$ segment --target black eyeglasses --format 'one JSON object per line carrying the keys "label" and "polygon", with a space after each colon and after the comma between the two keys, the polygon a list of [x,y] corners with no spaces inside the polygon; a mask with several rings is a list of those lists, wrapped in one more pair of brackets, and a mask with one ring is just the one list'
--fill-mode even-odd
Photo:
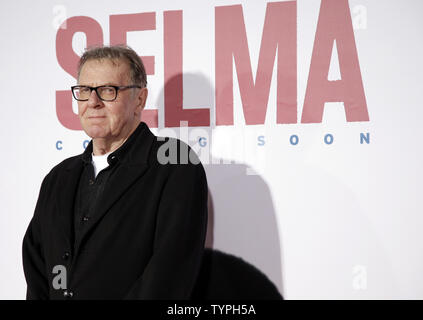
{"label": "black eyeglasses", "polygon": [[141,86],[136,85],[122,86],[118,86],[106,85],[94,87],[86,86],[76,86],[71,87],[73,97],[78,101],[88,101],[92,91],[95,90],[97,95],[101,101],[114,101],[117,97],[119,89],[120,90],[128,89],[133,88],[141,88]]}

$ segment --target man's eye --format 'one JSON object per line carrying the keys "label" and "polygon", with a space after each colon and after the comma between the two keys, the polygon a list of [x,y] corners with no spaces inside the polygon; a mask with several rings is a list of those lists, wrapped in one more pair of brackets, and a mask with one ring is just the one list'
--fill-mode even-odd
{"label": "man's eye", "polygon": [[90,92],[90,89],[87,87],[82,87],[80,88],[79,89],[80,93],[86,93]]}

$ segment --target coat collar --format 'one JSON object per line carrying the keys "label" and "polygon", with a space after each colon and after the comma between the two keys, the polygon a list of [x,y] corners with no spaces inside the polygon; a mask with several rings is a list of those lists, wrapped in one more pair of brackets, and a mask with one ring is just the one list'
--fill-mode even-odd
{"label": "coat collar", "polygon": [[[155,137],[150,130],[146,123],[141,122],[128,139],[124,143],[123,145],[109,155],[107,160],[108,160],[109,165],[113,165],[118,162],[128,165],[146,164],[148,163],[149,153],[154,137]],[[91,140],[83,153],[76,157],[75,161],[71,161],[66,165],[66,170],[72,170],[81,165],[81,163],[91,163],[93,148],[93,140]],[[134,144],[138,147],[133,148]]]}
{"label": "coat collar", "polygon": [[[58,207],[61,218],[62,229],[69,240],[69,251],[74,246],[74,257],[78,254],[81,246],[90,232],[114,204],[131,185],[145,173],[148,168],[148,161],[150,153],[155,137],[144,122],[141,122],[135,131],[119,149],[108,156],[114,155],[118,157],[119,164],[109,178],[101,196],[101,200],[97,202],[97,206],[95,209],[96,215],[89,221],[78,239],[73,239],[73,227],[74,207],[75,197],[77,190],[84,163],[83,158],[85,153],[91,150],[86,150],[81,154],[68,163],[60,177],[60,186],[63,186],[56,197]],[[87,148],[92,147],[92,140]]]}

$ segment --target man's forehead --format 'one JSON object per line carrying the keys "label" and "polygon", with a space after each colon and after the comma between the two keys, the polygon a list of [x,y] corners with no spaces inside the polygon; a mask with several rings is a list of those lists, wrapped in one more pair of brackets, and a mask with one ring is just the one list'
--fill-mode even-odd
{"label": "man's forehead", "polygon": [[129,69],[129,66],[127,61],[123,59],[119,59],[115,58],[116,59],[104,58],[102,58],[98,59],[91,59],[85,62],[81,69],[81,73],[85,67],[97,67],[102,66],[107,67],[122,68]]}
{"label": "man's forehead", "polygon": [[105,77],[107,78],[112,77],[115,79],[110,79],[110,84],[115,81],[120,79],[125,80],[130,78],[130,72],[129,67],[127,62],[122,59],[113,59],[103,58],[101,59],[92,59],[85,62],[82,67],[79,76],[79,80],[87,80],[91,81],[100,80],[104,81],[106,79],[99,79]]}

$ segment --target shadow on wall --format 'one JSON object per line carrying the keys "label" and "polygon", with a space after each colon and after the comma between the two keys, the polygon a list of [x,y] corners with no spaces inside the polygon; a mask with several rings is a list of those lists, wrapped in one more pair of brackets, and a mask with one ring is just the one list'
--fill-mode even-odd
{"label": "shadow on wall", "polygon": [[[274,207],[269,188],[261,176],[256,174],[247,174],[250,169],[246,164],[232,163],[226,159],[217,164],[213,161],[213,157],[210,153],[209,163],[203,163],[207,176],[209,191],[209,217],[205,252],[203,262],[193,295],[193,299],[281,299],[283,290],[280,239]],[[183,109],[210,107],[211,121],[210,127],[203,127],[207,132],[210,152],[212,143],[215,114],[214,107],[214,88],[203,74],[185,73],[183,77]],[[160,93],[156,104],[160,110],[158,115],[164,115],[164,87]],[[178,74],[166,82],[166,86],[174,88],[176,83],[182,79],[182,75]],[[159,118],[159,131],[164,128],[164,120]],[[191,147],[199,141],[189,141]]]}
{"label": "shadow on wall", "polygon": [[279,300],[283,298],[274,284],[269,279],[266,275],[252,265],[246,262],[242,259],[229,254],[226,254],[218,250],[206,248],[201,269],[192,296],[192,300],[232,300],[236,299],[247,300]]}

